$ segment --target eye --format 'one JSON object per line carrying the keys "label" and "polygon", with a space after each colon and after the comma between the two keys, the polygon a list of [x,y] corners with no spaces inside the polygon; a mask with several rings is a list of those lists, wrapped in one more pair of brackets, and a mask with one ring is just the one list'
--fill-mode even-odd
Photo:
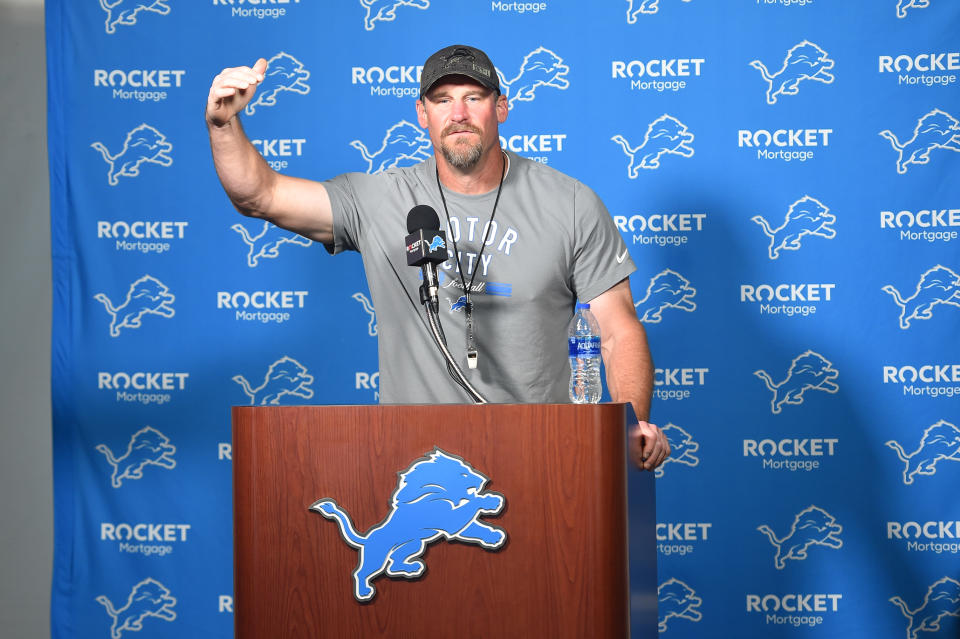
{"label": "eye", "polygon": [[466,478],[469,476],[465,473],[461,473],[461,477]]}

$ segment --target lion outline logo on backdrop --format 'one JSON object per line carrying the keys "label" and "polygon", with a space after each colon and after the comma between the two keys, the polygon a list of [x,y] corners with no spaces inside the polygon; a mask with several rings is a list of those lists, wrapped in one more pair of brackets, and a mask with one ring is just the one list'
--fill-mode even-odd
{"label": "lion outline logo on backdrop", "polygon": [[104,606],[108,615],[114,620],[111,626],[111,639],[119,639],[124,631],[140,631],[143,627],[143,621],[149,617],[153,617],[166,621],[174,621],[177,616],[173,608],[177,604],[177,599],[171,596],[170,590],[158,581],[152,578],[146,578],[133,587],[125,605],[119,609],[115,609],[109,598],[104,595],[97,596],[96,601]]}
{"label": "lion outline logo on backdrop", "polygon": [[378,335],[378,325],[374,307],[371,301],[361,292],[357,292],[352,295],[353,299],[357,301],[362,305],[363,309],[369,316],[368,331],[368,335],[375,337]]}
{"label": "lion outline logo on backdrop", "polygon": [[699,622],[702,618],[702,613],[698,610],[703,601],[689,585],[675,578],[671,578],[658,586],[658,631],[662,633],[667,630],[667,622],[673,617],[685,619],[694,622]]}
{"label": "lion outline logo on backdrop", "polygon": [[251,235],[248,229],[240,223],[232,224],[231,229],[240,234],[242,239],[249,247],[247,258],[247,265],[252,268],[257,267],[260,259],[271,259],[279,257],[279,247],[286,243],[290,243],[306,247],[311,245],[312,241],[292,231],[287,230],[264,221],[261,232],[256,235]]}
{"label": "lion outline logo on backdrop", "polygon": [[488,550],[501,548],[507,539],[506,531],[479,521],[480,515],[499,515],[505,504],[504,497],[498,493],[482,491],[489,479],[460,458],[435,447],[423,457],[415,461],[404,471],[398,473],[398,484],[391,497],[391,509],[384,519],[362,536],[356,532],[349,516],[333,499],[323,498],[313,503],[308,509],[336,522],[344,539],[350,546],[359,550],[358,564],[352,574],[355,599],[369,602],[377,593],[370,581],[382,573],[392,577],[419,578],[427,569],[422,557],[429,544],[442,538],[479,545]]}
{"label": "lion outline logo on backdrop", "polygon": [[526,55],[520,65],[520,70],[514,78],[507,80],[505,74],[499,69],[495,69],[500,83],[502,95],[507,96],[509,109],[514,109],[517,101],[527,102],[535,100],[536,88],[546,86],[561,90],[565,90],[570,86],[566,76],[570,69],[563,63],[563,59],[551,50],[541,46]]}
{"label": "lion outline logo on backdrop", "polygon": [[922,9],[930,7],[930,0],[899,0],[896,7],[897,17],[901,19],[907,17],[907,11],[910,9]]}
{"label": "lion outline logo on backdrop", "polygon": [[818,390],[834,394],[838,392],[839,387],[834,380],[838,377],[839,373],[833,366],[831,362],[821,355],[811,350],[807,350],[792,360],[790,367],[784,380],[778,384],[774,383],[768,373],[762,369],[755,371],[754,375],[761,379],[773,394],[771,402],[771,410],[773,414],[779,414],[784,404],[799,405],[803,403],[803,394],[809,390]]}
{"label": "lion outline logo on backdrop", "polygon": [[828,71],[834,67],[835,63],[822,48],[812,42],[805,40],[788,50],[780,70],[771,75],[765,65],[759,60],[750,61],[750,66],[758,70],[768,85],[766,93],[766,103],[772,105],[777,102],[777,96],[797,95],[799,91],[799,84],[803,81],[810,80],[828,84],[833,83],[835,76]]}
{"label": "lion outline logo on backdrop", "polygon": [[667,437],[671,452],[670,456],[655,470],[655,478],[664,476],[666,463],[677,462],[692,467],[698,466],[700,459],[693,454],[701,447],[684,429],[671,423],[667,423],[662,429],[663,434]]}
{"label": "lion outline logo on backdrop", "polygon": [[651,170],[660,168],[660,158],[666,154],[678,155],[687,159],[694,155],[694,150],[691,144],[695,138],[686,125],[671,115],[663,114],[648,125],[643,141],[639,146],[632,148],[624,136],[619,134],[612,136],[611,140],[618,144],[629,159],[628,170],[628,179],[636,179],[639,175],[639,168]]}
{"label": "lion outline logo on backdrop", "polygon": [[918,639],[919,632],[938,632],[940,628],[940,621],[946,617],[960,617],[960,582],[945,576],[928,587],[922,603],[916,610],[911,611],[901,597],[897,596],[892,597],[888,600],[898,607],[904,616],[908,619],[907,634],[907,639]]}
{"label": "lion outline logo on backdrop", "polygon": [[960,428],[945,420],[940,420],[925,429],[918,447],[913,453],[907,454],[898,442],[894,440],[887,441],[885,445],[894,450],[900,460],[906,464],[903,473],[904,485],[911,485],[917,476],[933,476],[936,471],[936,464],[942,460],[960,461]]}
{"label": "lion outline logo on backdrop", "polygon": [[313,383],[314,377],[308,373],[308,369],[292,357],[285,356],[270,365],[266,374],[262,385],[254,389],[243,375],[236,375],[232,378],[251,399],[251,406],[279,405],[281,398],[288,394],[304,399],[309,399],[313,397],[313,392],[309,385]]}
{"label": "lion outline logo on backdrop", "polygon": [[[650,15],[658,13],[660,0],[627,0],[628,5],[627,12],[627,24],[635,24],[639,15],[643,14]],[[689,2],[692,0],[681,0],[684,2]]]}
{"label": "lion outline logo on backdrop", "polygon": [[117,25],[131,26],[137,23],[136,14],[142,11],[148,11],[163,15],[170,14],[169,0],[117,0],[112,5],[106,0],[100,0],[100,6],[107,13],[106,26],[106,33],[113,34]]}
{"label": "lion outline logo on backdrop", "polygon": [[752,216],[751,220],[761,226],[762,230],[770,239],[768,254],[770,259],[778,259],[781,250],[799,250],[801,246],[801,239],[807,235],[813,235],[832,240],[836,235],[836,231],[832,226],[836,220],[836,216],[829,213],[829,208],[815,198],[805,195],[790,206],[781,226],[775,229],[771,228],[769,224],[763,216],[759,215]]}
{"label": "lion outline logo on backdrop", "polygon": [[902,144],[891,130],[880,131],[879,135],[889,141],[894,149],[898,152],[897,171],[901,175],[906,173],[910,164],[918,165],[930,163],[930,152],[936,149],[942,149],[956,152],[960,152],[960,121],[945,111],[935,108],[918,120],[914,130],[912,138]]}
{"label": "lion outline logo on backdrop", "polygon": [[396,20],[396,10],[402,6],[407,6],[423,10],[430,8],[430,0],[360,0],[360,4],[365,8],[366,14],[364,18],[364,27],[366,31],[374,30],[376,21],[388,22]]}
{"label": "lion outline logo on backdrop", "polygon": [[678,273],[668,268],[655,275],[649,282],[644,298],[635,303],[639,319],[645,323],[659,323],[662,319],[662,312],[669,308],[692,312],[698,308],[693,300],[697,292],[690,284],[689,280]]}
{"label": "lion outline logo on backdrop", "polygon": [[94,294],[94,299],[102,303],[112,319],[109,329],[111,337],[118,337],[122,328],[129,328],[136,329],[141,327],[142,319],[146,315],[158,315],[165,318],[173,318],[176,312],[171,305],[175,300],[175,296],[170,292],[168,287],[159,280],[149,275],[145,275],[131,284],[124,300],[119,306],[114,307],[111,300],[103,293]]}
{"label": "lion outline logo on backdrop", "polygon": [[173,457],[177,449],[170,443],[170,439],[161,432],[149,426],[146,426],[132,435],[123,455],[118,458],[114,456],[113,451],[105,444],[98,444],[95,448],[106,457],[107,462],[112,466],[111,485],[115,488],[120,488],[124,479],[131,480],[142,479],[145,466],[152,465],[167,469],[172,469],[176,467],[176,461]]}
{"label": "lion outline logo on backdrop", "polygon": [[757,527],[757,530],[766,535],[771,544],[776,548],[774,562],[777,569],[781,570],[785,567],[787,559],[802,560],[807,559],[807,551],[812,546],[824,546],[834,549],[842,548],[843,543],[839,536],[843,529],[829,513],[821,508],[812,505],[796,515],[789,532],[783,539],[778,540],[770,527],[764,524]]}
{"label": "lion outline logo on backdrop", "polygon": [[350,146],[358,150],[368,165],[366,173],[371,174],[377,174],[389,169],[404,166],[409,166],[432,157],[432,143],[421,128],[405,120],[401,120],[387,129],[379,149],[371,153],[362,141],[358,139],[350,141]]}
{"label": "lion outline logo on backdrop", "polygon": [[257,88],[257,93],[255,99],[248,103],[244,109],[244,113],[251,116],[255,113],[257,107],[271,107],[276,105],[278,94],[288,91],[302,95],[309,94],[310,88],[306,81],[311,75],[301,62],[291,55],[281,51],[269,59],[263,82]]}
{"label": "lion outline logo on backdrop", "polygon": [[90,146],[99,152],[109,167],[108,174],[108,183],[112,186],[116,186],[119,182],[119,177],[138,177],[140,173],[140,166],[145,163],[157,164],[168,168],[174,162],[169,154],[173,147],[166,137],[155,128],[144,122],[127,133],[122,149],[115,155],[111,156],[109,151],[104,144],[98,141],[93,142]]}
{"label": "lion outline logo on backdrop", "polygon": [[931,319],[933,308],[939,304],[950,305],[960,307],[960,276],[952,270],[944,266],[938,264],[922,274],[913,295],[904,299],[896,288],[889,284],[882,287],[883,291],[891,295],[895,303],[901,310],[899,318],[899,325],[902,330],[908,329],[912,320],[924,320]]}

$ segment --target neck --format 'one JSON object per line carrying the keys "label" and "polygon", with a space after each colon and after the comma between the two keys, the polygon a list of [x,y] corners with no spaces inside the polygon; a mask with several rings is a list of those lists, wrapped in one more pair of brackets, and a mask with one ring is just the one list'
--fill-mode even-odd
{"label": "neck", "polygon": [[444,187],[459,193],[473,195],[486,193],[497,188],[506,169],[507,157],[498,146],[485,154],[475,166],[467,170],[461,170],[449,164],[441,153],[435,153],[439,178]]}

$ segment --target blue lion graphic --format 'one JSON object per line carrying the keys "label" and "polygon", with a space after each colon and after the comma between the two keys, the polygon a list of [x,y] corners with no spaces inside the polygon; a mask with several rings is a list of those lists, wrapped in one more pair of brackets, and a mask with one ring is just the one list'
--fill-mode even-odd
{"label": "blue lion graphic", "polygon": [[256,99],[248,103],[244,110],[247,115],[254,115],[257,107],[271,107],[276,105],[278,94],[288,91],[302,95],[308,94],[311,88],[305,83],[310,76],[310,72],[305,69],[302,63],[292,56],[284,52],[280,52],[269,59],[263,82],[258,86]]}
{"label": "blue lion graphic", "polygon": [[897,17],[901,19],[906,17],[908,9],[919,9],[928,8],[930,5],[930,0],[899,0],[896,7]]}
{"label": "blue lion graphic", "polygon": [[887,139],[898,153],[897,170],[898,174],[905,174],[910,164],[920,165],[929,163],[929,154],[935,149],[941,149],[960,152],[960,121],[951,115],[939,109],[934,109],[920,118],[916,125],[911,139],[901,143],[895,135],[889,130],[880,131],[879,135]]}
{"label": "blue lion graphic", "polygon": [[308,369],[290,356],[285,356],[271,364],[267,372],[263,384],[257,388],[252,388],[246,378],[241,375],[234,376],[232,380],[240,385],[251,401],[253,406],[279,405],[281,398],[288,394],[305,399],[313,398],[313,392],[309,385],[313,383],[314,377],[308,374]]}
{"label": "blue lion graphic", "polygon": [[107,613],[113,620],[111,628],[111,639],[119,639],[124,631],[140,631],[143,627],[143,621],[150,616],[167,621],[172,621],[176,619],[176,613],[173,609],[177,601],[164,585],[152,578],[147,578],[135,585],[130,594],[125,605],[119,609],[115,609],[111,601],[104,595],[97,596],[96,601],[105,607]]}
{"label": "blue lion graphic", "polygon": [[508,80],[500,70],[496,69],[502,93],[508,100],[508,107],[513,110],[517,101],[528,102],[534,100],[536,89],[541,86],[547,86],[563,90],[569,88],[569,82],[566,78],[569,68],[558,55],[552,51],[541,46],[525,56],[521,64],[520,72],[513,78]]}
{"label": "blue lion graphic", "polygon": [[801,239],[807,235],[815,235],[828,239],[832,239],[837,235],[832,226],[837,217],[829,213],[829,208],[811,196],[805,196],[790,206],[782,225],[776,229],[772,229],[766,219],[759,215],[752,217],[752,221],[760,225],[764,232],[770,239],[770,244],[768,250],[770,259],[778,259],[781,250],[798,250],[801,245]]}
{"label": "blue lion graphic", "polygon": [[271,259],[279,257],[279,247],[284,244],[290,243],[306,247],[311,245],[312,241],[294,232],[282,228],[265,221],[260,233],[252,236],[245,226],[239,223],[232,225],[231,229],[240,234],[243,240],[248,246],[247,265],[252,268],[257,267],[260,259]]}
{"label": "blue lion graphic", "polygon": [[960,275],[948,268],[941,265],[937,265],[922,274],[913,296],[903,299],[899,291],[892,285],[886,285],[881,289],[892,296],[896,304],[900,307],[899,325],[902,330],[908,329],[912,320],[921,320],[931,319],[933,308],[940,304],[950,305],[960,307]]}
{"label": "blue lion graphic", "polygon": [[829,72],[835,64],[824,50],[814,43],[805,40],[790,49],[785,57],[783,65],[780,70],[771,75],[765,65],[759,60],[753,60],[749,65],[760,71],[763,78],[768,84],[768,88],[766,92],[766,102],[771,105],[777,103],[777,96],[798,94],[798,86],[803,81],[809,80],[829,84],[833,82],[836,77]]}
{"label": "blue lion graphic", "polygon": [[100,6],[107,13],[106,26],[106,31],[109,35],[114,33],[117,25],[130,26],[136,24],[136,15],[143,10],[165,15],[169,14],[170,8],[168,4],[169,0],[117,0],[112,4],[105,0],[100,0]]}
{"label": "blue lion graphic", "polygon": [[777,539],[772,530],[766,525],[758,526],[757,530],[765,534],[777,551],[774,560],[777,570],[783,569],[787,559],[802,560],[807,559],[807,550],[814,545],[820,545],[835,549],[842,548],[842,541],[839,536],[843,529],[836,521],[834,517],[821,508],[812,505],[796,515],[789,533],[782,539]]}
{"label": "blue lion graphic", "polygon": [[696,592],[682,581],[672,578],[658,586],[658,629],[661,634],[667,630],[667,622],[672,618],[681,618],[694,622],[698,622],[703,618],[699,608],[702,603],[702,599],[696,596]]}
{"label": "blue lion graphic", "polygon": [[451,313],[463,310],[466,305],[466,295],[461,295],[454,301],[450,301],[451,309],[450,308]]}
{"label": "blue lion graphic", "polygon": [[[638,15],[643,14],[651,15],[656,14],[659,10],[659,4],[660,0],[627,0],[628,5],[627,14],[627,24],[636,24]],[[690,0],[681,0],[684,2],[690,2]]]}
{"label": "blue lion graphic", "polygon": [[110,326],[110,336],[118,337],[122,328],[140,328],[143,316],[149,314],[169,318],[175,316],[175,311],[171,305],[175,300],[175,296],[169,292],[169,288],[159,280],[149,275],[145,275],[131,284],[124,301],[115,308],[110,299],[103,293],[96,294],[94,298],[103,304],[112,318]]}
{"label": "blue lion graphic", "polygon": [[639,175],[639,168],[651,170],[660,168],[660,160],[663,155],[668,154],[678,155],[682,157],[689,158],[694,155],[694,150],[691,144],[694,140],[694,136],[682,122],[667,114],[664,114],[649,124],[642,143],[636,147],[631,147],[628,141],[620,134],[615,135],[610,139],[617,143],[630,160],[628,166],[628,177],[635,180]]}
{"label": "blue lion graphic", "polygon": [[351,146],[359,151],[368,165],[366,172],[370,174],[376,174],[391,168],[411,165],[430,158],[432,146],[430,141],[423,130],[405,120],[401,121],[390,127],[385,134],[381,146],[375,151],[371,153],[361,140],[354,140],[350,142]]}
{"label": "blue lion graphic", "polygon": [[887,441],[886,445],[895,451],[899,459],[906,464],[903,474],[904,484],[909,485],[913,483],[915,477],[919,475],[929,476],[935,474],[937,463],[942,460],[960,461],[960,429],[951,423],[944,420],[940,420],[926,429],[916,450],[908,455],[897,441],[893,440]]}
{"label": "blue lion graphic", "polygon": [[366,12],[364,20],[364,28],[369,31],[375,28],[375,22],[379,21],[388,22],[396,19],[396,9],[402,6],[408,6],[420,9],[427,9],[430,5],[430,0],[360,0],[360,4],[365,8]]}
{"label": "blue lion graphic", "polygon": [[808,390],[819,390],[833,394],[839,391],[839,387],[834,381],[840,373],[833,368],[831,363],[818,353],[808,350],[797,357],[792,361],[786,377],[781,383],[775,384],[768,374],[763,370],[754,371],[754,375],[763,380],[768,390],[772,391],[771,409],[774,414],[779,414],[784,404],[798,405],[803,403],[803,394]]}
{"label": "blue lion graphic", "polygon": [[122,150],[115,155],[110,155],[109,151],[104,144],[98,141],[92,143],[91,147],[98,151],[109,166],[108,175],[108,181],[111,186],[116,186],[119,182],[119,177],[139,177],[140,166],[144,163],[157,164],[161,166],[168,167],[172,165],[173,161],[169,154],[173,147],[159,131],[153,127],[144,123],[127,133]]}
{"label": "blue lion graphic", "polygon": [[445,248],[445,244],[441,236],[437,235],[431,241],[428,248],[431,253],[441,248]]}
{"label": "blue lion graphic", "polygon": [[681,275],[670,269],[666,269],[651,279],[644,298],[634,304],[641,322],[652,323],[659,323],[662,318],[661,313],[668,308],[674,308],[692,313],[697,308],[693,298],[696,294],[696,290],[690,286],[690,282]]}
{"label": "blue lion graphic", "polygon": [[96,450],[102,453],[113,468],[111,483],[114,488],[120,488],[124,479],[142,479],[144,466],[153,465],[172,470],[177,464],[173,457],[176,447],[171,444],[168,437],[154,428],[147,426],[138,431],[132,436],[124,454],[118,458],[114,457],[112,450],[105,444],[96,445]]}
{"label": "blue lion graphic", "polygon": [[960,617],[960,582],[948,577],[944,577],[928,587],[922,604],[915,610],[911,611],[903,600],[897,596],[892,597],[888,600],[896,605],[909,621],[907,629],[907,639],[918,639],[919,632],[937,632],[941,629],[940,622],[946,617]]}
{"label": "blue lion graphic", "polygon": [[693,454],[698,450],[700,445],[682,428],[671,423],[667,423],[662,429],[663,434],[667,437],[671,452],[670,456],[666,459],[662,465],[655,470],[655,475],[658,479],[664,475],[666,463],[680,463],[691,467],[698,466],[700,459]]}
{"label": "blue lion graphic", "polygon": [[398,485],[391,499],[391,509],[386,518],[363,535],[357,533],[349,516],[331,499],[320,499],[311,505],[310,509],[337,523],[344,538],[349,545],[359,550],[359,561],[353,573],[355,599],[369,602],[377,592],[370,582],[380,574],[411,579],[420,577],[427,568],[421,557],[428,544],[442,538],[480,545],[487,550],[499,549],[508,538],[504,530],[478,521],[482,514],[499,514],[505,505],[503,495],[482,490],[488,479],[457,457],[436,448],[399,475]]}

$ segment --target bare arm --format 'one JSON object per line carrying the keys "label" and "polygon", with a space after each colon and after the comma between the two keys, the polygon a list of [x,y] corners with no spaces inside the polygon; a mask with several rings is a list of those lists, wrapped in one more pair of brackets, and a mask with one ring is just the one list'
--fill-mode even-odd
{"label": "bare arm", "polygon": [[637,319],[628,279],[624,279],[589,302],[600,326],[602,355],[606,371],[607,384],[613,401],[631,403],[640,422],[630,433],[630,457],[638,467],[651,471],[661,464],[670,453],[669,444],[660,429],[648,422],[652,395],[654,370],[643,325]]}
{"label": "bare arm", "polygon": [[240,123],[238,113],[249,103],[263,79],[267,66],[266,60],[261,58],[252,67],[237,67],[225,69],[214,78],[209,92],[205,115],[215,167],[224,189],[238,211],[244,215],[265,219],[276,225],[293,231],[318,242],[328,243],[333,241],[333,224],[330,200],[325,187],[319,182],[284,175],[272,170],[247,137]]}

